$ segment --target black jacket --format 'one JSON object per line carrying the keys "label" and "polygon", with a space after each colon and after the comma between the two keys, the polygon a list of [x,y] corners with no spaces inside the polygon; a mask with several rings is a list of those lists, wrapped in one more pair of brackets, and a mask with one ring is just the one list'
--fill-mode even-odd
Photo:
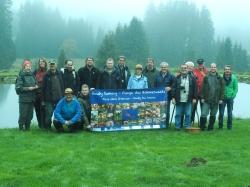
{"label": "black jacket", "polygon": [[[197,99],[197,88],[196,81],[194,77],[188,74],[187,74],[189,82],[189,89],[188,98],[188,102],[192,101],[193,99]],[[172,97],[175,99],[176,103],[179,103],[180,101],[181,83],[181,74],[177,76],[174,81],[172,89]]]}
{"label": "black jacket", "polygon": [[85,67],[83,67],[78,70],[78,74],[80,81],[80,89],[83,84],[87,84],[89,87],[90,88],[97,88],[98,80],[100,75],[100,71],[96,68],[94,67],[90,70],[89,70],[86,65]]}
{"label": "black jacket", "polygon": [[61,70],[63,77],[64,88],[66,89],[67,88],[71,88],[74,92],[75,95],[77,95],[79,90],[80,90],[80,86],[78,73],[73,69],[72,71],[68,71],[68,70],[64,68],[62,69]]}
{"label": "black jacket", "polygon": [[[48,70],[44,77],[42,85],[43,97],[43,101],[52,102],[57,102],[63,97],[64,93],[64,88],[63,79],[61,71],[56,70],[55,75],[52,75],[51,71],[49,70]],[[56,77],[59,81],[59,86],[58,84],[59,90],[57,90],[57,94],[55,96],[55,92],[52,89],[52,84],[54,84],[52,80],[52,76],[56,76]]]}
{"label": "black jacket", "polygon": [[128,82],[131,75],[130,71],[128,67],[128,66],[125,65],[125,66],[122,70],[118,64],[115,68],[116,68],[119,78],[119,88],[122,89],[127,89]]}
{"label": "black jacket", "polygon": [[119,81],[120,79],[119,74],[115,68],[110,75],[105,69],[102,73],[101,72],[99,79],[97,88],[98,87],[100,89],[119,89]]}

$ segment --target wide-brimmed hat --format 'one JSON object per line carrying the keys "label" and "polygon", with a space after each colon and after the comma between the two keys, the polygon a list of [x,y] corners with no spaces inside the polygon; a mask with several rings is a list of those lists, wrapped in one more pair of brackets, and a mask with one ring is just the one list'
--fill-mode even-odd
{"label": "wide-brimmed hat", "polygon": [[141,64],[137,64],[135,67],[135,69],[143,69],[142,65]]}

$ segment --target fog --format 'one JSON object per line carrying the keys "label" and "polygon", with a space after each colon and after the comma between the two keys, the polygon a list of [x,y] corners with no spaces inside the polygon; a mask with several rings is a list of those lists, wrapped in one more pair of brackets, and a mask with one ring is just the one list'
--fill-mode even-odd
{"label": "fog", "polygon": [[[137,0],[139,1],[131,0],[60,0],[43,0],[46,6],[59,10],[64,17],[72,17],[77,18],[82,17],[86,20],[92,23],[94,27],[100,26],[103,28],[110,29],[116,26],[118,22],[123,23],[129,22],[133,16],[143,19],[145,10],[150,3],[157,5],[168,2],[168,0]],[[250,30],[250,23],[248,19],[250,16],[250,11],[248,11],[250,4],[250,0],[190,0],[190,2],[194,2],[198,7],[206,6],[210,11],[212,19],[214,23],[215,31],[217,36],[222,37],[230,36],[234,40],[240,42],[246,48],[250,51],[250,39],[247,34]],[[13,10],[18,11],[21,4],[22,4],[27,0],[13,0]]]}

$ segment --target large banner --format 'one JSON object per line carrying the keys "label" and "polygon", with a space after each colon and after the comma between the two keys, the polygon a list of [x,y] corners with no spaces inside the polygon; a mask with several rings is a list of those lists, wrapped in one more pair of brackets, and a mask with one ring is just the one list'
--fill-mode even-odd
{"label": "large banner", "polygon": [[167,94],[165,89],[153,89],[131,90],[102,90],[96,89],[91,91],[90,97],[91,105],[91,127],[92,131],[118,131],[123,130],[146,129],[157,129],[166,127],[166,102]]}

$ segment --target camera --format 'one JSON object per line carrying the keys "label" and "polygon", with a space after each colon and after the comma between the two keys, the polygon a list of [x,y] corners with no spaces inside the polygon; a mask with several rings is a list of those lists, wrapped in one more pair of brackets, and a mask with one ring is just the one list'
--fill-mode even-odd
{"label": "camera", "polygon": [[185,86],[182,86],[181,84],[180,89],[182,91],[184,92],[182,93],[186,93]]}

